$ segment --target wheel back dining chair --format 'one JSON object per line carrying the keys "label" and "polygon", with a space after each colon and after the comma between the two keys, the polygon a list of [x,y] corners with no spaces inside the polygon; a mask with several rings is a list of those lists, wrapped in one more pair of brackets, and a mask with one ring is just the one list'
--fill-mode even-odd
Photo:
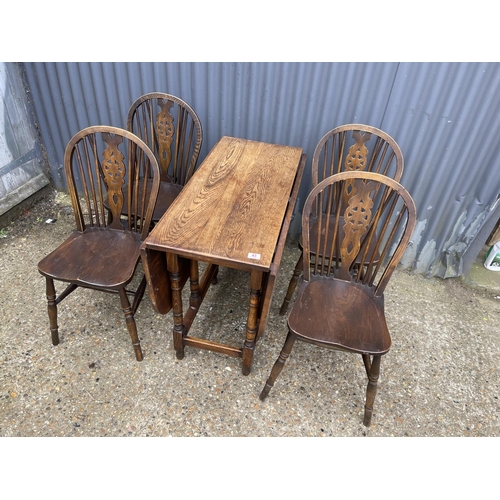
{"label": "wheel back dining chair", "polygon": [[[143,355],[138,336],[134,315],[145,291],[146,281],[144,276],[135,291],[126,288],[133,279],[140,256],[140,244],[147,235],[151,226],[151,220],[159,189],[160,179],[159,167],[153,154],[145,143],[129,131],[109,126],[93,126],[80,131],[70,140],[65,150],[64,165],[68,187],[76,222],[76,229],[61,245],[39,262],[38,270],[45,277],[49,319],[53,345],[58,345],[59,341],[57,318],[57,305],[79,286],[119,294],[126,322],[137,360],[142,361]],[[65,290],[56,297],[54,280],[68,283]],[[142,177],[151,179],[146,190],[140,185]],[[122,207],[126,204],[129,208],[124,215]],[[135,297],[131,306],[128,295]]]}
{"label": "wheel back dining chair", "polygon": [[[404,161],[402,153],[398,145],[393,138],[383,131],[374,127],[360,124],[347,124],[333,129],[323,136],[315,148],[312,161],[312,189],[324,179],[334,174],[344,171],[365,171],[378,173],[390,177],[399,182],[403,173]],[[294,270],[284,299],[280,311],[280,316],[285,314],[295,290],[302,271],[303,246],[301,237],[298,242],[301,253]],[[314,256],[317,252],[316,238],[312,238],[310,251]],[[315,231],[314,225],[311,231]]]}
{"label": "wheel back dining chair", "polygon": [[[327,348],[361,354],[368,379],[364,417],[364,426],[370,426],[380,368],[381,356],[387,353],[391,346],[391,339],[386,322],[384,308],[384,290],[407,246],[415,226],[416,212],[414,202],[406,189],[394,180],[380,174],[361,172],[343,172],[323,180],[312,190],[304,205],[302,224],[303,250],[303,280],[299,286],[296,299],[288,318],[288,334],[283,348],[260,395],[261,400],[265,399],[276,380],[297,339]],[[314,233],[316,248],[321,249],[311,266],[312,224],[318,224],[318,230]],[[323,226],[323,213],[333,217],[334,223]],[[377,251],[370,254],[369,247]]]}
{"label": "wheel back dining chair", "polygon": [[153,216],[153,223],[156,223],[170,206],[195,171],[202,142],[202,128],[200,120],[195,112],[188,104],[178,97],[166,93],[152,92],[139,97],[130,107],[127,118],[127,129],[142,139],[154,153],[160,166],[161,176],[160,190]]}

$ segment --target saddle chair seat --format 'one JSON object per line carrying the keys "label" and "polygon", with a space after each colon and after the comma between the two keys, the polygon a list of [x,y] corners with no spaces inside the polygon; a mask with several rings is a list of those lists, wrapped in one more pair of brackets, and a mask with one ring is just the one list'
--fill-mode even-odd
{"label": "saddle chair seat", "polygon": [[[85,232],[74,231],[62,244],[39,262],[38,267],[41,274],[57,280],[76,284],[83,287],[94,288],[94,287],[120,290],[132,280],[140,255],[141,238],[139,233],[118,230],[94,228],[87,228]],[[73,259],[75,255],[79,255],[79,259]],[[122,262],[118,267],[115,262]]]}
{"label": "saddle chair seat", "polygon": [[[156,205],[154,209],[152,218],[153,222],[158,222],[171,205],[182,190],[184,186],[170,182],[160,182],[160,186]],[[128,210],[128,204],[125,198],[123,210],[125,214]],[[139,189],[139,199],[142,199],[143,187],[142,185]],[[149,192],[151,188],[151,180],[148,180],[148,187],[147,192]]]}
{"label": "saddle chair seat", "polygon": [[320,342],[322,346],[345,351],[362,354],[384,354],[388,352],[391,346],[391,337],[385,320],[383,298],[367,294],[362,285],[358,287],[350,282],[313,276],[310,282],[302,282],[299,286],[296,300],[288,319],[288,327],[303,341],[314,343]]}

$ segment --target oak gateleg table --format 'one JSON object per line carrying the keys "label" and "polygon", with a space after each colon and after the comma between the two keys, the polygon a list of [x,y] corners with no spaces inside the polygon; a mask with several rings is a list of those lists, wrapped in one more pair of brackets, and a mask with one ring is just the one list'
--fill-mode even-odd
{"label": "oak gateleg table", "polygon": [[[192,346],[242,358],[242,373],[246,376],[250,373],[256,341],[264,334],[276,279],[306,160],[301,148],[254,141],[224,136],[212,149],[171,206],[144,241],[141,248],[142,261],[151,300],[156,311],[164,315],[172,309],[174,322],[173,341],[177,359],[184,358],[184,346]],[[210,285],[216,282],[219,265],[250,272],[250,296],[245,338],[242,346],[238,347],[187,335]],[[182,290],[189,277],[190,287],[189,305],[184,313],[182,299]],[[200,280],[198,261],[208,263]]]}

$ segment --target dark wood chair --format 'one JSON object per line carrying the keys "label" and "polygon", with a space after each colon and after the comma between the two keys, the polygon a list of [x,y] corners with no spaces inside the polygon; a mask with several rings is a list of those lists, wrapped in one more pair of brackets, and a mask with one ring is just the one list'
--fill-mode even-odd
{"label": "dark wood chair", "polygon": [[195,171],[203,137],[201,122],[195,112],[188,104],[178,97],[166,93],[154,92],[139,97],[130,107],[127,118],[127,129],[142,139],[150,148],[156,156],[161,172],[161,179],[160,190],[153,216],[153,223],[156,223],[170,206]]}
{"label": "dark wood chair", "polygon": [[[390,177],[399,182],[403,173],[404,161],[402,153],[398,145],[393,138],[383,131],[374,127],[361,124],[348,124],[334,128],[324,135],[315,148],[312,161],[312,189],[324,179],[334,174],[344,171],[365,171],[377,173]],[[284,299],[280,311],[280,315],[285,315],[302,271],[303,246],[301,238],[298,245],[301,253],[294,270]],[[316,238],[312,237],[310,251],[313,255],[317,253]],[[318,230],[312,227],[313,232]]]}
{"label": "dark wood chair", "polygon": [[[323,180],[312,190],[304,205],[302,224],[303,250],[303,279],[299,286],[296,299],[288,318],[288,334],[283,348],[260,395],[261,400],[265,399],[276,380],[297,339],[327,348],[361,354],[368,378],[364,419],[364,426],[370,426],[380,367],[381,356],[387,353],[392,344],[384,313],[384,289],[407,246],[415,226],[416,210],[411,196],[398,182],[380,174],[361,172],[343,172]],[[318,225],[315,246],[323,251],[311,256],[311,228],[314,223]],[[333,217],[335,224],[322,227],[322,214]],[[369,257],[370,245],[377,251],[378,258],[376,263],[373,252]],[[356,262],[360,263],[356,270]]]}
{"label": "dark wood chair", "polygon": [[[140,256],[140,246],[150,230],[153,212],[160,185],[159,167],[153,154],[145,143],[129,131],[109,126],[94,126],[79,131],[69,142],[65,150],[64,167],[76,222],[76,229],[61,245],[39,262],[38,270],[45,277],[49,319],[53,345],[58,345],[59,341],[57,318],[57,305],[79,286],[119,294],[123,310],[137,360],[141,361],[143,356],[137,332],[134,315],[145,291],[146,281],[145,276],[135,291],[126,288],[133,279]],[[64,291],[56,296],[54,280],[68,283]],[[141,178],[151,178],[145,191]],[[125,202],[129,208],[124,216],[123,209]],[[135,297],[132,306],[127,295]]]}

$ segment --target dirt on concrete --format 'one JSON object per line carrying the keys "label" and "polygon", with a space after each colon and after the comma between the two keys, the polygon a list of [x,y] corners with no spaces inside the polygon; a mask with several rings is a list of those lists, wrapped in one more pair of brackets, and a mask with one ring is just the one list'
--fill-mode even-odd
{"label": "dirt on concrete", "polygon": [[[0,344],[0,436],[263,436],[427,436],[500,436],[500,292],[468,285],[461,280],[428,278],[398,268],[386,291],[386,311],[393,342],[391,351],[383,358],[379,386],[371,428],[362,425],[366,378],[361,357],[298,343],[265,403],[257,398],[286,337],[286,318],[277,314],[299,252],[295,244],[287,245],[277,282],[266,334],[257,346],[251,375],[242,376],[240,359],[187,347],[184,360],[177,360],[172,346],[172,316],[156,314],[146,293],[136,318],[146,359],[136,362],[117,296],[79,289],[59,305],[60,346],[51,345],[46,304],[44,279],[37,271],[37,262],[62,242],[74,226],[73,213],[67,196],[52,192],[0,232]],[[218,284],[210,289],[192,330],[194,335],[242,343],[248,299],[248,274],[221,267]]]}

